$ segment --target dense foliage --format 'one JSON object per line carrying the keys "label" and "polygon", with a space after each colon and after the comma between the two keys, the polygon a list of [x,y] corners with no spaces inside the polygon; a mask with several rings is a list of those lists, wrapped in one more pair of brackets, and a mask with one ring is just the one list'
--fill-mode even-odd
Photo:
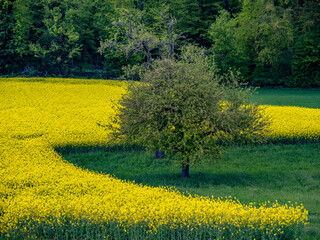
{"label": "dense foliage", "polygon": [[[180,39],[180,43],[191,42],[212,49],[215,54],[216,64],[222,73],[231,69],[239,70],[250,83],[258,85],[278,85],[310,87],[320,85],[319,74],[319,40],[320,35],[319,18],[319,0],[254,0],[218,0],[214,1],[202,0],[128,0],[124,1],[116,0],[107,1],[101,0],[73,0],[69,1],[43,0],[36,1],[26,0],[0,0],[0,75],[52,76],[56,75],[65,76],[80,75],[88,77],[96,76],[118,78],[122,73],[122,68],[129,64],[135,66],[147,61],[146,57],[138,53],[128,57],[114,48],[99,54],[100,42],[116,38],[120,40],[124,37],[118,34],[118,28],[114,24],[126,10],[130,9],[134,12],[140,12],[141,20],[149,33],[154,32],[160,40],[165,34],[159,34],[159,15],[162,11],[178,20],[175,26],[175,31],[184,35],[186,39]],[[155,57],[160,53],[154,50],[149,53]]]}
{"label": "dense foliage", "polygon": [[263,134],[267,120],[262,116],[261,111],[257,105],[249,103],[252,90],[240,87],[236,78],[231,74],[224,79],[213,72],[203,49],[192,46],[187,46],[182,49],[179,60],[164,58],[153,63],[151,69],[144,72],[140,83],[129,85],[129,91],[119,103],[118,113],[115,119],[116,123],[115,134],[129,142],[144,146],[148,149],[153,151],[158,150],[165,151],[167,155],[174,157],[182,167],[182,177],[189,177],[189,165],[205,159],[216,160],[221,154],[221,141],[238,141],[251,138],[258,140]]}

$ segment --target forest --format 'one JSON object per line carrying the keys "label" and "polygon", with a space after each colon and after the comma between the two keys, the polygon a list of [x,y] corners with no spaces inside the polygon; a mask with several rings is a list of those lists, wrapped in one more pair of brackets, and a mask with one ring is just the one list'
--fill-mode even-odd
{"label": "forest", "polygon": [[160,57],[165,50],[174,57],[179,57],[179,50],[183,45],[192,44],[205,49],[215,70],[222,75],[232,72],[240,76],[243,81],[255,86],[320,87],[320,50],[320,0],[107,0],[0,0],[0,72],[1,76],[58,77],[75,77],[113,79],[123,79],[130,78],[138,71],[149,62]]}

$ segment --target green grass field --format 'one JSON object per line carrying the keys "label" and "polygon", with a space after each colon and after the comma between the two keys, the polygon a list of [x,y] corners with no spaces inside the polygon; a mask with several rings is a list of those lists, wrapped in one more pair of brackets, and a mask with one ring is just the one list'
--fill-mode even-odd
{"label": "green grass field", "polygon": [[252,98],[252,102],[257,102],[260,104],[272,105],[283,106],[293,106],[313,108],[320,108],[320,89],[305,90],[303,89],[257,89],[255,93]]}
{"label": "green grass field", "polygon": [[[179,166],[175,166],[169,159],[154,159],[152,155],[140,150],[114,151],[98,151],[65,155],[64,158],[78,166],[95,171],[112,174],[121,179],[133,180],[139,183],[154,186],[173,186],[180,191],[207,196],[223,197],[228,196],[236,197],[243,203],[255,202],[259,203],[268,201],[272,202],[277,201],[283,205],[289,201],[304,205],[309,212],[310,223],[307,227],[305,239],[320,239],[320,143],[292,145],[234,146],[227,148],[223,158],[217,161],[214,165],[206,164],[199,166],[192,166],[190,171],[191,179],[181,179],[179,175],[180,171]],[[315,108],[320,108],[320,90],[288,90],[260,89],[253,98],[253,102],[257,101],[262,104],[296,106]]]}

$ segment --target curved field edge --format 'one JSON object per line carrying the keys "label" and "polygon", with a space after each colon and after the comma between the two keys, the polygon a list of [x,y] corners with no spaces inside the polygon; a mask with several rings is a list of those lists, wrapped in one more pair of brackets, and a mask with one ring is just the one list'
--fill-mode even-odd
{"label": "curved field edge", "polygon": [[166,229],[186,236],[200,234],[199,237],[205,239],[209,236],[216,237],[223,236],[227,237],[231,234],[238,237],[253,238],[260,236],[292,236],[299,237],[302,233],[302,227],[307,221],[307,211],[301,206],[280,205],[276,203],[271,206],[262,205],[258,207],[251,205],[244,205],[233,199],[222,200],[197,196],[185,196],[171,189],[149,187],[117,179],[109,175],[100,174],[78,168],[62,159],[50,146],[39,139],[17,141],[8,139],[1,139],[2,150],[1,157],[1,182],[0,189],[1,202],[0,231],[3,236],[17,238],[26,238],[36,236],[43,236],[52,237],[65,235],[65,231],[72,229],[74,238],[78,238],[83,232],[90,234],[95,231],[102,232],[115,238],[118,233],[122,237],[117,239],[130,238],[127,234],[151,236],[160,236],[156,233],[164,234]]}
{"label": "curved field edge", "polygon": [[[65,161],[54,151],[54,147],[68,145],[93,145],[102,146],[108,143],[108,131],[105,127],[113,114],[112,101],[117,101],[125,91],[125,85],[108,85],[106,80],[97,84],[73,84],[52,80],[54,84],[49,84],[45,81],[21,81],[7,80],[1,81],[0,130],[1,161],[0,168],[0,227],[1,236],[9,238],[30,238],[38,236],[53,238],[64,236],[75,238],[85,238],[86,234],[117,239],[138,237],[163,238],[198,238],[219,237],[252,239],[266,237],[271,239],[297,237],[301,236],[303,225],[307,223],[307,211],[301,206],[281,206],[276,203],[272,206],[263,206],[244,205],[234,200],[209,199],[197,196],[187,197],[169,189],[147,187],[116,179],[108,175],[100,174],[80,169]],[[81,80],[73,80],[77,83]]]}
{"label": "curved field edge", "polygon": [[289,202],[302,203],[307,210],[309,223],[305,229],[305,233],[302,239],[320,239],[320,197],[318,193],[320,189],[320,171],[320,146],[317,142],[310,144],[279,144],[231,146],[227,148],[223,158],[216,161],[213,165],[209,163],[193,166],[190,172],[191,178],[186,181],[179,177],[179,167],[168,158],[154,159],[153,154],[137,149],[108,149],[102,150],[96,149],[90,152],[74,153],[63,155],[65,159],[79,167],[109,174],[114,174],[117,178],[124,179],[150,186],[173,186],[183,194],[187,192],[204,196],[224,197],[229,196],[236,197],[242,204],[248,204],[253,202],[260,203],[267,201],[273,202],[277,200],[281,205]]}

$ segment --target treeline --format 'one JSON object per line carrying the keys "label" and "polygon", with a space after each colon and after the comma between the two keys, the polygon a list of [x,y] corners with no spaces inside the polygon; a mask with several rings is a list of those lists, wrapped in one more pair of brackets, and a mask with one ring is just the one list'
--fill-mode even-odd
{"label": "treeline", "polygon": [[[140,16],[139,21],[145,29],[145,35],[149,32],[160,39],[164,37],[159,33],[160,15],[173,16],[177,19],[172,29],[182,37],[177,40],[176,48],[186,43],[191,43],[208,49],[212,54],[212,63],[220,74],[230,71],[239,72],[244,79],[254,85],[266,86],[315,87],[320,86],[320,10],[320,0],[107,0],[0,0],[0,75],[55,76],[77,76],[107,78],[117,78],[122,75],[127,65],[135,66],[147,61],[147,56],[140,51],[125,52],[116,47],[108,48],[100,48],[104,43],[113,40],[120,42],[126,38],[119,24],[125,13],[132,13],[133,18],[127,18],[127,23],[138,21],[134,16]],[[161,53],[153,50],[149,54],[155,57]]]}

